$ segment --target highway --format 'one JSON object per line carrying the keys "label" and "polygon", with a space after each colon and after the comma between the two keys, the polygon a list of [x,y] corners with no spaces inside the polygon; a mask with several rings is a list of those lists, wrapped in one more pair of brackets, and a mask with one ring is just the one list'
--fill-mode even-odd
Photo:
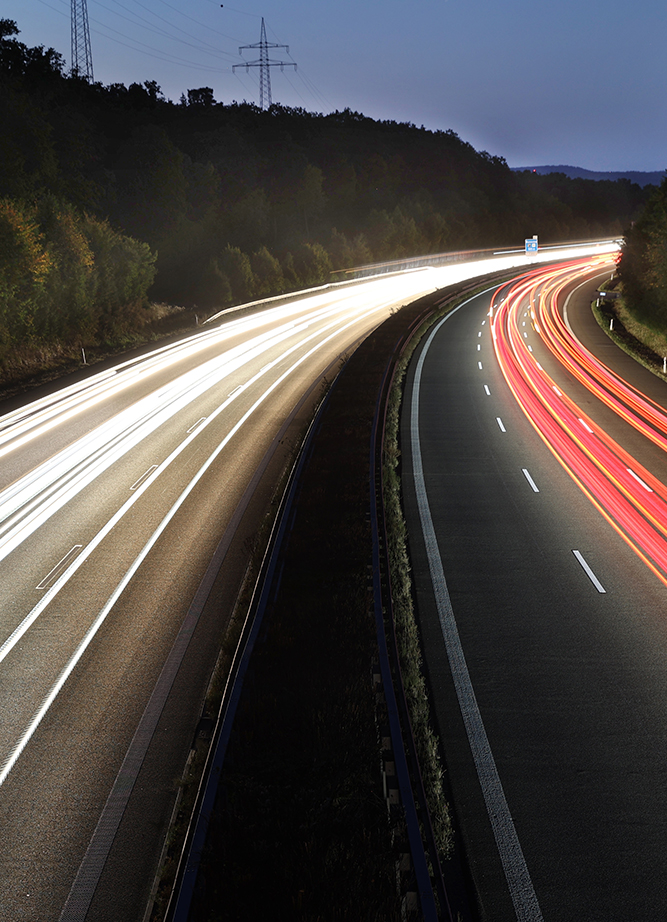
{"label": "highway", "polygon": [[[0,732],[0,811],[3,833],[0,845],[0,916],[4,919],[58,920],[103,808],[201,580],[221,539],[229,544],[221,576],[180,663],[172,664],[174,685],[139,765],[133,799],[114,819],[122,823],[100,880],[84,880],[84,898],[92,901],[87,918],[142,918],[166,827],[210,675],[248,559],[249,548],[296,441],[310,417],[325,371],[331,376],[347,350],[409,296],[432,288],[431,272],[412,276],[326,292],[214,325],[186,339],[61,388],[0,418],[0,559],[4,577],[0,584],[0,686],[3,702]],[[265,475],[254,486],[246,516],[238,523],[232,516],[281,429],[314,383],[315,390],[277,446]],[[62,917],[78,917],[70,906]]]}
{"label": "highway", "polygon": [[[486,272],[526,264],[527,257],[515,254],[441,269],[430,268],[319,291],[242,315],[226,314],[192,336],[63,384],[0,415],[0,688],[3,704],[0,725],[0,917],[4,920],[142,920],[180,779],[211,675],[258,530],[320,392],[322,375],[330,377],[355,343],[402,304],[445,285]],[[214,560],[217,577],[203,594],[197,591]]]}
{"label": "highway", "polygon": [[448,317],[423,342],[411,365],[402,422],[404,481],[411,552],[429,677],[477,913],[484,920],[620,920],[663,917],[667,911],[667,874],[662,857],[667,847],[667,648],[665,536],[667,386],[615,347],[596,325],[589,307],[595,289],[609,274],[609,266],[590,262],[531,272],[477,297]]}

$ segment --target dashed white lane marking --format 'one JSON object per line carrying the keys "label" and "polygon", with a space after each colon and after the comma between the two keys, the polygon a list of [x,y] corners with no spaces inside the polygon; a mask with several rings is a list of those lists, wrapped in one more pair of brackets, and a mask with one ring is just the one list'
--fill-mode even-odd
{"label": "dashed white lane marking", "polygon": [[580,564],[599,593],[606,593],[606,591],[582,555],[578,550],[573,550],[573,554]]}
{"label": "dashed white lane marking", "polygon": [[[207,417],[202,417],[196,421],[185,433],[189,434],[195,430],[202,422],[206,421]],[[237,390],[240,389],[239,387]]]}
{"label": "dashed white lane marking", "polygon": [[481,361],[478,361],[478,367],[481,371],[483,367]]}
{"label": "dashed white lane marking", "polygon": [[129,489],[134,492],[157,468],[157,464],[154,464],[142,474]]}
{"label": "dashed white lane marking", "polygon": [[501,432],[506,432],[506,429],[500,417],[497,417],[496,420]]}
{"label": "dashed white lane marking", "polygon": [[528,482],[535,493],[540,493],[539,489],[535,483],[528,470],[523,467],[522,471]]}
{"label": "dashed white lane marking", "polygon": [[578,418],[578,420],[582,425],[589,433],[593,434],[593,431],[582,418]]}
{"label": "dashed white lane marking", "polygon": [[484,388],[484,389],[487,395],[490,396],[491,394],[489,387],[485,383]]}
{"label": "dashed white lane marking", "polygon": [[631,476],[645,489],[649,492],[654,492],[633,470],[628,467],[626,469]]}
{"label": "dashed white lane marking", "polygon": [[82,546],[80,543],[72,547],[63,557],[41,581],[36,588],[39,590],[48,588],[65,570],[77,555]]}
{"label": "dashed white lane marking", "polygon": [[464,302],[435,326],[427,341],[417,364],[411,402],[411,442],[415,490],[439,620],[456,691],[477,772],[518,922],[543,922],[543,918],[512,818],[479,709],[464,654],[446,582],[425,486],[419,434],[419,405],[420,383],[424,361],[433,339],[440,328],[460,307],[469,302]]}

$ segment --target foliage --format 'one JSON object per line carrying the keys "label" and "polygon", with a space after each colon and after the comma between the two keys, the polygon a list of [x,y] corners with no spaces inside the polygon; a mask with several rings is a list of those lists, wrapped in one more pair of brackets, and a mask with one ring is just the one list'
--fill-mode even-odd
{"label": "foliage", "polygon": [[[165,98],[156,81],[104,86],[65,72],[63,59],[53,48],[29,48],[18,40],[14,21],[0,18],[0,194],[21,213],[42,199],[58,200],[60,210],[43,205],[45,253],[55,264],[44,293],[36,275],[24,291],[25,319],[31,336],[61,335],[75,315],[86,336],[124,334],[143,319],[137,292],[155,271],[150,296],[165,302],[209,309],[327,281],[331,272],[389,259],[474,247],[517,244],[536,231],[544,242],[620,232],[645,200],[646,192],[626,180],[613,183],[512,172],[503,159],[476,150],[451,131],[428,131],[410,124],[374,120],[347,109],[326,116],[275,105],[265,112],[253,105],[216,103],[211,87],[189,88],[177,104]],[[125,287],[102,266],[107,256],[94,253],[97,245],[128,260],[129,278]],[[28,323],[30,311],[43,318],[43,297],[60,299],[45,322]],[[92,291],[102,300],[92,313],[81,312]],[[96,261],[91,271],[79,233],[83,233]],[[112,227],[126,242],[111,244]],[[66,201],[77,208],[78,218],[64,208]],[[77,307],[62,308],[69,297]],[[157,252],[156,262],[142,246]],[[144,243],[128,242],[128,235]]]}
{"label": "foliage", "polygon": [[667,329],[667,178],[653,192],[639,218],[626,232],[619,268],[619,275],[622,281],[623,295],[627,306],[640,321],[655,329]]}
{"label": "foliage", "polygon": [[47,194],[35,206],[10,199],[0,199],[0,360],[13,347],[27,343],[88,343],[107,339],[137,328],[141,309],[154,276],[154,256],[147,245],[116,232],[107,222],[80,212],[72,205]]}

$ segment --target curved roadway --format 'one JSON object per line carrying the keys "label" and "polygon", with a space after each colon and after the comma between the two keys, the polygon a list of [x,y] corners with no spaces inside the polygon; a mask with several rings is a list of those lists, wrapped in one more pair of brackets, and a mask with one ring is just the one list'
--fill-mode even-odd
{"label": "curved roadway", "polygon": [[[318,394],[321,375],[334,373],[343,354],[407,299],[433,289],[433,273],[426,272],[325,292],[240,318],[232,313],[222,324],[51,393],[0,418],[0,694],[3,702],[0,726],[0,916],[3,920],[141,920],[192,735],[254,537]],[[181,645],[176,661],[170,655],[198,586],[221,540],[228,550],[208,603],[186,625],[195,642]],[[98,860],[81,875],[68,903],[69,893],[110,792],[111,806],[93,843]],[[156,705],[153,694],[165,662],[169,670],[166,699]],[[233,515],[248,489],[253,490],[243,519]],[[280,431],[307,394],[311,394],[286,431]],[[150,702],[149,732],[140,721]],[[264,477],[254,475],[273,452]]]}
{"label": "curved roadway", "polygon": [[[0,917],[4,920],[140,920],[208,682],[259,525],[315,401],[321,376],[393,309],[441,285],[527,261],[517,254],[481,264],[415,271],[313,295],[244,317],[231,316],[191,337],[92,375],[0,415],[0,819]],[[209,595],[196,592],[217,550],[221,570]]]}
{"label": "curved roadway", "polygon": [[[587,454],[587,440],[608,434],[624,460],[610,474],[602,461],[590,487],[577,466],[569,474],[521,410],[498,364],[504,359],[503,308],[512,286],[479,296],[447,318],[421,346],[411,366],[403,415],[404,482],[412,558],[429,676],[475,902],[480,919],[610,922],[664,917],[667,912],[667,595],[662,567],[644,549],[645,534],[634,540],[622,526],[617,495],[607,508],[594,490],[614,488],[624,503],[638,502],[636,517],[656,547],[663,541],[667,519],[652,519],[646,503],[659,501],[659,485],[667,483],[667,454],[564,368],[543,341],[537,310],[545,282],[520,292],[513,335],[527,374],[548,374],[551,395],[572,401],[569,427],[577,452]],[[667,386],[613,346],[590,315],[592,292],[609,273],[598,266],[565,286],[558,300],[576,337],[620,376],[656,402],[655,413],[667,407]],[[495,349],[488,312],[494,298]],[[541,402],[535,416],[554,420]],[[652,421],[647,434],[659,435],[658,421]],[[524,386],[509,378],[520,397]]]}

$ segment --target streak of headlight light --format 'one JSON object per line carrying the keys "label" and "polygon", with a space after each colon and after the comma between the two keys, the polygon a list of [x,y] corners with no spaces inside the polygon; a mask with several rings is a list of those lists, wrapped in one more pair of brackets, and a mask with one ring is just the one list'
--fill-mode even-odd
{"label": "streak of headlight light", "polygon": [[[229,442],[266,398],[298,367],[341,332],[355,325],[361,318],[356,316],[342,327],[337,328],[298,359],[271,384],[238,421],[219,444],[182,493],[144,547],[90,627],[81,643],[54,684],[27,728],[2,765],[0,773],[0,785],[3,784],[40,723],[109,613],[145,558],[192,491]],[[181,443],[159,467],[137,490],[82,552],[31,612],[0,648],[0,662],[4,659],[41,613],[106,536],[137,500],[197,435],[224,410],[223,404],[198,430]],[[248,387],[262,376],[262,371],[247,382]],[[376,306],[367,315],[378,312]],[[296,344],[290,351],[296,350],[302,344]]]}
{"label": "streak of headlight light", "polygon": [[[169,365],[187,358],[217,342],[255,328],[277,317],[294,316],[317,305],[331,301],[331,290],[318,295],[312,295],[289,304],[263,310],[259,314],[227,322],[224,326],[204,331],[182,343],[170,344],[152,351],[149,357],[122,362],[112,370],[104,372],[34,403],[27,407],[0,418],[0,450],[0,456],[25,444],[110,396],[110,391],[104,386],[108,379],[115,376],[114,393],[118,393],[132,384],[135,379],[165,370]],[[527,264],[525,258],[513,257],[504,259],[488,260],[438,268],[429,267],[386,279],[372,279],[359,285],[347,298],[354,298],[362,288],[362,296],[370,297],[386,288],[403,297],[413,297],[431,290],[434,281],[443,286],[490,271]],[[614,244],[609,244],[611,251],[619,248]],[[581,252],[575,249],[567,252]]]}
{"label": "streak of headlight light", "polygon": [[[134,384],[138,378],[143,379],[151,374],[164,372],[168,367],[191,358],[199,352],[262,325],[266,325],[267,319],[266,314],[259,317],[248,318],[230,323],[220,330],[206,331],[182,344],[170,345],[154,351],[150,357],[139,360],[135,359],[119,365],[112,371],[104,372],[82,384],[74,385],[56,395],[46,398],[0,419],[0,457],[24,445],[99,403],[119,394]],[[348,304],[320,308],[309,315],[308,322],[315,322],[331,312],[342,312],[350,309]],[[280,327],[261,335],[274,335],[280,332]],[[297,313],[296,309],[286,312],[280,308],[282,314],[291,315]],[[288,325],[299,321],[290,321]]]}
{"label": "streak of headlight light", "polygon": [[[254,340],[252,350],[244,344],[190,372],[139,402],[96,430],[1,493],[0,508],[3,524],[0,532],[6,532],[0,540],[0,561],[4,558],[47,520],[116,461],[208,389],[238,368],[289,338],[302,332],[310,325],[306,322],[297,326],[292,322],[277,335],[272,332],[263,334]],[[339,319],[335,318],[309,336],[303,338],[262,371],[267,371],[294,349],[301,348],[311,339],[322,335],[327,329],[340,327]],[[369,315],[385,308],[376,304],[368,311]],[[353,322],[358,322],[359,316],[355,314]],[[58,487],[58,480],[65,481]]]}
{"label": "streak of headlight light", "polygon": [[[148,418],[162,410],[162,416],[155,417],[149,429],[144,429],[142,436],[127,444],[131,447],[177,411],[241,366],[290,336],[303,332],[314,322],[312,313],[298,325],[293,321],[277,330],[269,330],[250,341],[245,342],[176,379],[111,419],[0,493],[0,522],[25,503],[30,497],[45,489],[48,483],[68,475],[76,464],[89,463],[95,452],[107,451],[118,439],[125,437]],[[315,316],[317,321],[333,316],[330,323],[321,327],[322,332],[339,322],[337,318],[343,311],[339,305],[319,311]],[[384,310],[384,304],[373,306],[377,310]]]}
{"label": "streak of headlight light", "polygon": [[[289,329],[276,336],[263,335],[263,342],[254,341],[251,348],[241,346],[189,372],[128,408],[22,478],[0,493],[0,521],[4,522],[1,531],[7,531],[7,518],[64,478],[70,479],[74,471],[84,465],[74,483],[70,483],[67,492],[61,491],[61,499],[35,523],[35,528],[123,455],[211,387],[245,364],[292,335],[295,330]],[[0,541],[0,561],[13,547],[6,548],[6,538]]]}

